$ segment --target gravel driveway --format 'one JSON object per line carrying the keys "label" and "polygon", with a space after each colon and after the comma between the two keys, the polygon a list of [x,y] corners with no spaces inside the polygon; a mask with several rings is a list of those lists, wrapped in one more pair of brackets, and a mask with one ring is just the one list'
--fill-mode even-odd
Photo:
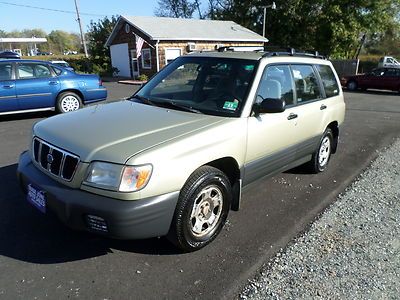
{"label": "gravel driveway", "polygon": [[400,299],[400,139],[390,147],[384,150],[372,164],[338,199],[333,205],[329,208],[311,225],[309,230],[299,237],[262,268],[260,272],[243,290],[240,299],[396,299]]}

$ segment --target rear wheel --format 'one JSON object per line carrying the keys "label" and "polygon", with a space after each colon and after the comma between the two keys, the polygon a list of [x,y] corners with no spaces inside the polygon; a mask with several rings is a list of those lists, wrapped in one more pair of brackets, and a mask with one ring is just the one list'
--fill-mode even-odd
{"label": "rear wheel", "polygon": [[357,81],[356,83],[353,79],[351,82],[350,80],[347,84],[347,89],[351,91],[356,91],[358,87]]}
{"label": "rear wheel", "polygon": [[318,173],[322,172],[327,168],[332,152],[332,148],[334,137],[333,139],[333,134],[330,128],[327,128],[325,131],[317,149],[312,156],[312,158],[308,165],[309,168],[312,173]]}
{"label": "rear wheel", "polygon": [[82,101],[80,97],[80,96],[75,93],[71,92],[62,92],[57,98],[56,108],[59,113],[64,113],[77,110],[82,107]]}
{"label": "rear wheel", "polygon": [[172,224],[167,238],[178,247],[186,252],[195,251],[205,246],[215,239],[222,229],[225,223],[227,218],[232,197],[231,185],[225,174],[216,168],[208,166],[203,166],[193,173],[182,188]]}

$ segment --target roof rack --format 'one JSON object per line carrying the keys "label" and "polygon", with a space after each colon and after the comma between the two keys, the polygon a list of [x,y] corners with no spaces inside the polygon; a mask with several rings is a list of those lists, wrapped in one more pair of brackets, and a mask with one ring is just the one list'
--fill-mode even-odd
{"label": "roof rack", "polygon": [[241,51],[237,49],[243,48],[242,49],[258,48],[260,49],[250,50],[253,52],[266,52],[261,56],[263,57],[286,56],[306,57],[323,59],[327,59],[327,57],[321,54],[317,51],[297,51],[293,48],[283,48],[272,46],[263,47],[251,46],[224,46],[216,48],[216,52],[224,52],[231,51],[229,52]]}
{"label": "roof rack", "polygon": [[[242,50],[238,50],[242,48],[244,52],[247,49],[247,51],[258,52],[262,52],[264,51],[263,46],[221,46],[223,47],[218,47],[217,46],[216,51],[221,52],[232,51],[232,52],[237,51],[241,51]],[[253,48],[258,48],[254,50],[248,50]]]}
{"label": "roof rack", "polygon": [[319,54],[319,52],[317,51],[297,51],[293,48],[287,48],[286,50],[268,51],[268,48],[265,49],[266,52],[262,57],[284,56],[288,56],[305,57],[316,58],[323,59],[327,59],[327,57],[323,55]]}

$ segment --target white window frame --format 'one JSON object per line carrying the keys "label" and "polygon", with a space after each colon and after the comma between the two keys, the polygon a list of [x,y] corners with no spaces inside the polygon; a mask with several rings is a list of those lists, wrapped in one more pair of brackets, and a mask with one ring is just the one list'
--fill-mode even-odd
{"label": "white window frame", "polygon": [[169,64],[168,63],[167,58],[167,50],[179,50],[180,52],[180,56],[181,56],[183,52],[182,48],[176,47],[169,47],[171,48],[166,48],[164,49],[165,65]]}
{"label": "white window frame", "polygon": [[[151,55],[151,50],[150,48],[146,48],[141,50],[141,55],[142,69],[150,69],[152,68]],[[144,59],[144,53],[147,52],[148,52],[150,57],[150,62],[149,66],[145,66]]]}

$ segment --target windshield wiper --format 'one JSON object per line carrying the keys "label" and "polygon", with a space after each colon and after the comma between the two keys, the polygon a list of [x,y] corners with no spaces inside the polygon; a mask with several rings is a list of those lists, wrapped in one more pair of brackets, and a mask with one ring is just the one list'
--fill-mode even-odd
{"label": "windshield wiper", "polygon": [[156,106],[158,105],[149,99],[145,97],[138,95],[134,95],[127,99],[130,100],[131,100],[135,98],[141,101],[142,103],[154,106]]}
{"label": "windshield wiper", "polygon": [[162,106],[168,106],[174,108],[176,108],[187,111],[200,114],[202,114],[204,113],[199,110],[194,108],[193,107],[180,104],[177,103],[173,101],[162,101],[156,103]]}

